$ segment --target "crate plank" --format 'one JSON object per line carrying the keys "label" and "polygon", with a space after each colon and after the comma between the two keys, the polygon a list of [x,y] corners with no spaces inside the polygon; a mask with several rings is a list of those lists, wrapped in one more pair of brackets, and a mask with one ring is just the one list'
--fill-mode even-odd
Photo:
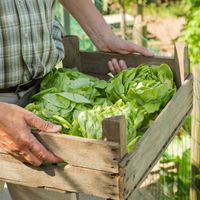
{"label": "crate plank", "polygon": [[65,168],[57,167],[42,167],[38,168],[29,166],[22,163],[14,159],[10,155],[6,154],[0,154],[1,165],[0,176],[0,180],[17,184],[34,187],[62,190],[72,192],[78,192],[85,193],[89,195],[95,195],[100,197],[114,199],[118,200],[119,193],[118,190],[118,176],[111,173],[83,168],[71,166],[67,165]]}
{"label": "crate plank", "polygon": [[81,60],[81,70],[82,72],[92,74],[92,73],[99,74],[106,74],[110,72],[108,68],[108,61],[112,59],[112,58],[116,58],[117,60],[121,60],[121,59],[125,60],[128,66],[131,67],[136,67],[142,64],[161,64],[165,63],[169,65],[173,71],[176,84],[179,86],[181,85],[180,74],[179,65],[176,64],[174,58],[162,57],[147,57],[137,54],[132,54],[122,55],[114,53],[96,52],[82,52],[84,51],[80,52]]}
{"label": "crate plank", "polygon": [[[127,138],[126,127],[126,123],[125,116],[117,116],[115,117],[107,118],[103,120],[102,124],[103,132],[103,138],[107,139],[107,141],[112,141],[116,142],[120,144],[120,158],[122,159],[128,153],[127,150]],[[124,175],[123,171],[120,170],[119,173],[119,199],[122,199],[123,197],[124,185]]]}
{"label": "crate plank", "polygon": [[126,123],[125,116],[117,116],[115,117],[107,118],[103,120],[102,124],[103,134],[103,139],[106,139],[107,141],[111,141],[119,143],[120,147],[119,151],[120,155],[120,159],[122,159],[127,153],[127,138],[126,127]]}
{"label": "crate plank", "polygon": [[130,193],[138,187],[141,179],[142,179],[152,166],[160,155],[163,148],[166,148],[166,142],[169,141],[174,134],[178,126],[179,127],[180,123],[187,113],[191,110],[192,104],[192,77],[185,81],[183,85],[174,96],[155,121],[146,132],[144,136],[136,146],[131,153],[124,158],[120,164],[121,168],[125,168],[125,189],[126,199],[130,194]]}
{"label": "crate plank", "polygon": [[200,198],[200,194],[197,188],[200,188],[200,182],[196,177],[198,174],[199,176],[200,166],[200,133],[199,135],[200,131],[200,65],[195,65],[194,67],[193,65],[194,80],[194,84],[193,88],[194,92],[193,104],[192,119],[192,133],[191,138],[192,136],[191,145],[191,178],[190,195],[190,199],[193,200],[199,200]]}
{"label": "crate plank", "polygon": [[112,142],[99,141],[94,139],[90,139],[73,136],[71,136],[60,134],[59,135],[44,133],[40,133],[37,138],[50,150],[65,161],[69,163],[70,165],[90,168],[98,170],[106,171],[116,173],[118,172],[118,163],[120,159],[119,154],[119,144]]}
{"label": "crate plank", "polygon": [[145,188],[140,188],[132,193],[130,197],[128,198],[131,200],[159,200],[157,199],[152,195],[148,189],[144,187]]}
{"label": "crate plank", "polygon": [[74,166],[85,167],[105,171],[116,173],[118,172],[118,163],[120,159],[119,154],[119,144],[112,142],[99,141],[94,139],[83,138],[75,136],[71,136],[62,134],[57,134],[40,133],[37,137],[46,147],[57,155],[65,161]]}
{"label": "crate plank", "polygon": [[61,158],[65,161],[74,166],[85,167],[114,173],[118,173],[118,164],[120,160],[119,151],[119,144],[113,142],[99,141],[94,139],[90,139],[73,136],[66,135],[62,134],[41,133],[39,134],[34,134],[41,143],[48,149]]}
{"label": "crate plank", "polygon": [[77,36],[74,36],[70,35],[72,36],[67,36],[63,38],[63,42],[65,51],[65,57],[63,61],[63,66],[68,68],[72,68],[76,67],[76,68],[80,69],[81,65],[81,59],[79,49],[79,40]]}
{"label": "crate plank", "polygon": [[80,53],[81,57],[82,68],[80,69],[84,72],[89,72],[103,74],[107,74],[109,71],[107,64],[110,59],[115,58],[118,60],[122,60],[121,59],[125,60],[130,67],[136,67],[143,63],[154,64],[160,64],[165,63],[171,66],[172,70],[175,66],[175,61],[173,58],[161,57],[147,57],[137,54],[131,54],[123,55],[115,53],[97,52],[85,52],[81,51]]}
{"label": "crate plank", "polygon": [[178,80],[177,85],[179,87],[183,84],[185,80],[188,76],[190,73],[190,65],[188,53],[188,45],[187,47],[184,43],[180,42],[175,45],[175,65],[178,72],[176,73],[180,76],[177,77]]}
{"label": "crate plank", "polygon": [[[153,161],[152,164],[149,165],[149,169],[148,167],[147,169],[135,187],[134,189],[132,186],[133,189],[129,197],[128,196],[128,200],[132,200],[132,196],[136,189],[137,190],[141,185],[142,187],[142,185],[148,176],[150,172],[151,173],[153,168],[160,159],[160,158],[163,154],[167,148],[168,146],[171,142],[181,126],[182,126],[185,120],[185,118],[183,118],[177,127],[171,135],[171,137],[167,140],[163,146],[163,147]],[[192,109],[190,110],[189,110],[187,114],[183,117],[185,117],[190,114]],[[124,197],[121,199],[124,200]]]}

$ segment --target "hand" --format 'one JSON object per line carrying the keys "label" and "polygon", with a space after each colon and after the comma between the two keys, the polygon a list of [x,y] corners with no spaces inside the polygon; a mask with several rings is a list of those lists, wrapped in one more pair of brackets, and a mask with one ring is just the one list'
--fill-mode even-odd
{"label": "hand", "polygon": [[54,125],[39,118],[30,112],[18,106],[5,103],[0,103],[0,147],[18,159],[22,161],[28,162],[34,166],[38,166],[42,164],[43,161],[48,161],[52,163],[57,163],[62,161],[53,154],[47,150],[42,145],[34,136],[31,132],[31,127],[34,127],[42,131],[51,132],[59,132],[61,128],[60,126]]}
{"label": "hand", "polygon": [[[106,38],[105,38],[104,42],[99,43],[98,41],[96,42],[95,43],[98,49],[98,50],[108,52],[116,52],[122,54],[139,53],[145,56],[153,56],[153,54],[149,52],[146,48],[139,46],[129,41],[124,40],[112,34],[112,35]],[[123,60],[116,61],[118,60],[114,58],[112,60],[108,62],[108,66],[110,70],[113,74],[119,73],[121,71],[127,68],[127,65],[125,61]],[[98,45],[99,44],[101,45]]]}

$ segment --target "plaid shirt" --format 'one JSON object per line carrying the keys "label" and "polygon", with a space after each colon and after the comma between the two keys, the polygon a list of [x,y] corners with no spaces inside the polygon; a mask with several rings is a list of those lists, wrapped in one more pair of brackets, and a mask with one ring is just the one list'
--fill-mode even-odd
{"label": "plaid shirt", "polygon": [[61,30],[60,24],[54,20],[54,14],[55,0],[0,0],[0,72],[0,88],[7,88],[28,82],[32,79],[42,77],[46,74],[59,62],[64,58],[64,48],[62,42],[63,33]]}

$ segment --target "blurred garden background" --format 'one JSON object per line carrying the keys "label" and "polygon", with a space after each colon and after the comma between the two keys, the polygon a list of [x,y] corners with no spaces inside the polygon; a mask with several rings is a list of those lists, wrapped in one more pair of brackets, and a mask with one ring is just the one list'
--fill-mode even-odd
{"label": "blurred garden background", "polygon": [[[191,63],[191,71],[193,65],[199,63],[200,57],[200,0],[95,0],[94,3],[104,17],[107,23],[111,26],[113,30],[118,36],[134,42],[138,44],[146,47],[156,55],[161,56],[174,56],[174,44],[181,41],[185,42],[189,47],[189,52]],[[174,200],[190,200],[189,195],[191,183],[190,173],[191,169],[190,162],[191,134],[191,117],[189,116],[173,141],[159,162],[145,181],[141,189],[144,194],[147,192],[151,199]],[[95,51],[95,47],[73,17],[66,11],[62,7],[58,2],[56,8],[56,16],[63,25],[67,35],[79,35],[81,50],[91,51]]]}

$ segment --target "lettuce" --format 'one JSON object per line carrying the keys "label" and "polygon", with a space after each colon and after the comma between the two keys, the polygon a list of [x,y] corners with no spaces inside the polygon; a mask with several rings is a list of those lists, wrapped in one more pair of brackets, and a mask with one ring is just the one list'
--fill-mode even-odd
{"label": "lettuce", "polygon": [[128,152],[133,148],[142,136],[144,132],[171,98],[176,91],[176,88],[173,79],[173,74],[169,66],[165,64],[161,65],[142,65],[136,68],[130,68],[122,72],[106,81],[84,74],[74,69],[54,69],[45,77],[41,84],[40,92],[32,97],[32,101],[26,108],[40,117],[53,123],[61,125],[63,133],[87,138],[102,139],[102,127],[101,125],[104,118],[120,115],[125,115],[126,121]]}

